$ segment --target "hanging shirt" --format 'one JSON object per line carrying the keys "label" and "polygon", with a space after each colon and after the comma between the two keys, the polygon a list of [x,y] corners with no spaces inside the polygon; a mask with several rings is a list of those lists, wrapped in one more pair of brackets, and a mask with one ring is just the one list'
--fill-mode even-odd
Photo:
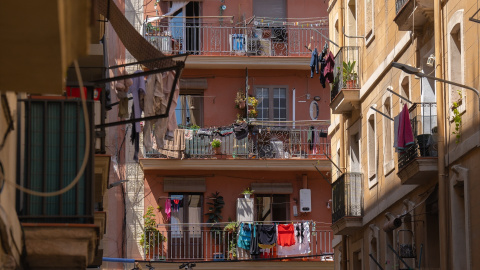
{"label": "hanging shirt", "polygon": [[237,243],[238,247],[241,248],[248,250],[250,250],[251,246],[252,232],[252,225],[250,224],[244,224],[242,223],[239,227],[239,233]]}
{"label": "hanging shirt", "polygon": [[278,245],[283,246],[291,246],[295,244],[295,240],[294,225],[292,224],[279,224],[277,228],[278,232],[278,236],[277,241]]}
{"label": "hanging shirt", "polygon": [[274,225],[266,225],[262,224],[264,225],[260,225],[259,230],[259,244],[266,245],[272,245],[276,243],[276,226]]}
{"label": "hanging shirt", "polygon": [[167,221],[170,220],[171,212],[171,201],[168,197],[165,201],[165,213],[167,217]]}
{"label": "hanging shirt", "polygon": [[327,56],[325,61],[326,61],[324,72],[324,75],[328,83],[333,83],[334,79],[334,72],[335,64],[334,57],[332,53],[333,52],[329,52]]}
{"label": "hanging shirt", "polygon": [[319,70],[318,57],[318,52],[316,48],[312,51],[312,53],[310,62],[311,74],[311,78],[313,78],[314,70],[317,75]]}

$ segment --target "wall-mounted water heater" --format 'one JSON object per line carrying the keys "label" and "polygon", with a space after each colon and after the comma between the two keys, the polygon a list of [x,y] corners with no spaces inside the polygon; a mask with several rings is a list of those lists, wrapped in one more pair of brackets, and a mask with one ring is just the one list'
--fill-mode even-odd
{"label": "wall-mounted water heater", "polygon": [[300,212],[311,212],[311,190],[309,189],[300,189],[299,195],[300,199]]}

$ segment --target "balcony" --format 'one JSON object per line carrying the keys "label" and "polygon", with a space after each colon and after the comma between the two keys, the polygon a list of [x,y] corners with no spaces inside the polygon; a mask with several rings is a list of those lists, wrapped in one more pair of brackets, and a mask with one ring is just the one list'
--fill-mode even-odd
{"label": "balcony", "polygon": [[328,25],[299,25],[295,26],[277,25],[268,25],[260,23],[245,26],[227,22],[200,21],[193,19],[187,19],[185,23],[181,23],[158,21],[145,25],[144,37],[159,50],[167,54],[189,53],[193,55],[206,56],[285,56],[310,57],[311,52],[305,48],[311,43],[312,48],[322,48],[325,40],[317,31],[321,32],[324,36],[328,36]]}
{"label": "balcony", "polygon": [[[224,229],[227,223],[217,223],[213,227],[211,223],[178,223],[174,224],[158,224],[156,229],[148,229],[143,232],[143,241],[139,242],[143,248],[144,260],[151,261],[162,261],[167,262],[178,261],[182,262],[191,260],[194,261],[215,261],[248,260],[254,259],[247,250],[237,247],[237,229],[229,230]],[[322,226],[310,220],[309,228],[310,234],[310,240],[307,245],[310,253],[294,255],[302,257],[307,256],[302,260],[311,261],[329,261],[333,260],[333,249],[331,244],[333,237],[331,230],[318,230],[315,226]],[[275,258],[288,259],[289,256],[277,255],[277,247],[266,249],[262,249],[258,259],[271,259]],[[290,223],[293,221],[287,221],[284,223]]]}
{"label": "balcony", "polygon": [[332,228],[335,235],[350,235],[362,226],[363,202],[362,173],[345,173],[332,184],[332,199],[333,203],[332,212]]}
{"label": "balcony", "polygon": [[[92,263],[98,248],[100,233],[100,228],[94,224],[94,184],[93,147],[91,143],[87,165],[77,184],[67,191],[57,196],[45,197],[35,196],[19,191],[16,196],[17,213],[25,232],[26,258],[31,269],[42,268],[83,269]],[[17,184],[29,189],[42,192],[51,192],[59,190],[67,186],[72,182],[81,166],[85,152],[85,131],[82,108],[78,100],[61,97],[48,97],[48,99],[28,99],[19,101],[22,114],[18,126],[24,128],[19,143],[19,159],[23,161],[18,163],[19,178]],[[93,108],[92,103],[88,102],[87,106],[91,124],[93,121]],[[93,139],[93,129],[89,135]]]}
{"label": "balcony", "polygon": [[395,4],[396,10],[396,16],[393,21],[397,24],[400,31],[411,31],[419,28],[429,21],[432,22],[434,18],[433,13],[434,4],[433,0],[396,0]]}
{"label": "balcony", "polygon": [[437,176],[438,171],[437,156],[437,128],[436,103],[415,103],[409,108],[410,120],[415,140],[413,144],[402,153],[399,153],[398,158],[398,174],[403,184],[411,185],[412,184],[419,185],[424,183]]}
{"label": "balcony", "polygon": [[[290,170],[295,169],[316,170],[312,165],[312,160],[317,161],[317,167],[321,170],[330,170],[330,163],[326,157],[330,152],[330,141],[327,137],[328,125],[311,123],[307,126],[298,126],[294,127],[280,126],[250,125],[246,139],[237,140],[235,134],[231,133],[223,136],[219,134],[217,128],[202,128],[198,130],[176,129],[174,139],[166,142],[163,149],[146,152],[146,158],[140,161],[144,169],[186,169],[185,165],[194,169],[214,169],[214,168],[231,170],[248,168],[252,170],[263,170],[267,168],[273,170]],[[219,155],[214,153],[211,145],[212,139],[218,139],[222,142]],[[162,162],[155,161],[162,158]],[[186,132],[191,135],[185,136]],[[156,149],[155,143],[153,149]]]}
{"label": "balcony", "polygon": [[359,54],[360,47],[356,46],[348,46],[341,48],[335,57],[335,61],[334,80],[333,87],[331,91],[331,101],[330,106],[333,114],[340,114],[350,112],[355,109],[359,108],[360,100],[360,90],[361,86],[359,74],[361,74],[360,65],[360,52]]}

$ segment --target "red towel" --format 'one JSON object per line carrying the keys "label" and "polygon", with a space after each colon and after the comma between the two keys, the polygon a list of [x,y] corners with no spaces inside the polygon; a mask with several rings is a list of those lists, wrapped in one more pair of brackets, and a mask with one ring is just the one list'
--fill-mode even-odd
{"label": "red towel", "polygon": [[399,122],[398,135],[398,149],[401,151],[405,150],[410,145],[414,143],[414,141],[412,129],[410,121],[409,112],[407,105],[405,104],[403,109],[400,114]]}

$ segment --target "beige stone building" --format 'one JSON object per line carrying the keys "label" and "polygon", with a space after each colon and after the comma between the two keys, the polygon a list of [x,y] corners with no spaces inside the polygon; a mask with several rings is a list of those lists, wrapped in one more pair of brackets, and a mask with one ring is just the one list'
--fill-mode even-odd
{"label": "beige stone building", "polygon": [[[480,243],[478,232],[480,221],[476,215],[480,200],[474,195],[480,188],[474,178],[479,170],[477,165],[480,155],[479,100],[474,91],[447,83],[443,83],[434,77],[475,88],[479,87],[479,37],[480,25],[476,22],[478,6],[475,1],[439,1],[409,0],[386,1],[362,0],[330,0],[329,9],[330,38],[338,47],[331,43],[330,47],[335,56],[335,78],[331,98],[331,125],[328,132],[331,137],[333,194],[332,227],[336,236],[334,242],[336,269],[478,269],[480,265],[479,251]],[[414,144],[405,145],[402,152],[397,147],[403,146],[406,132],[397,132],[411,124]],[[406,103],[409,117],[399,117]],[[407,65],[403,70],[392,66],[394,62]],[[407,73],[408,65],[414,68],[410,73],[422,72],[415,75]]]}

